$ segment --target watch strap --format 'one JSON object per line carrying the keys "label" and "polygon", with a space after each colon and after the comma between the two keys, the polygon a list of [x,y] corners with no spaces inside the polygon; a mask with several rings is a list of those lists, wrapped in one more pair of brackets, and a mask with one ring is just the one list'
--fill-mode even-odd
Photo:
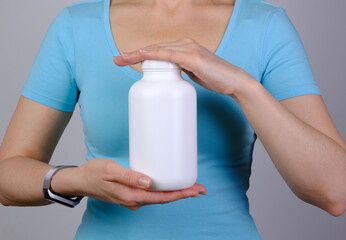
{"label": "watch strap", "polygon": [[48,200],[54,202],[60,203],[61,204],[72,208],[76,206],[80,202],[83,197],[84,196],[74,196],[76,197],[67,196],[54,192],[51,188],[51,181],[53,176],[60,170],[65,168],[76,167],[78,166],[66,165],[59,165],[61,166],[56,166],[48,171],[48,172],[45,177],[43,185],[43,189],[44,197]]}

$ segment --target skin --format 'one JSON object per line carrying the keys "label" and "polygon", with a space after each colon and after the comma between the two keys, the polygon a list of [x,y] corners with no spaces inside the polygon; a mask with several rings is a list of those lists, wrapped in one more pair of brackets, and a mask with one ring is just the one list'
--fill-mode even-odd
{"label": "skin", "polygon": [[[170,42],[185,37],[189,37],[198,40],[199,43],[204,46],[212,52],[215,52],[220,44],[233,12],[235,0],[220,1],[200,0],[193,1],[189,0],[179,1],[162,1],[142,0],[138,1],[128,0],[123,1],[113,0],[110,6],[110,23],[115,43],[120,52],[129,52],[153,44],[165,42]],[[138,72],[142,72],[140,63],[136,63],[130,66]]]}
{"label": "skin", "polygon": [[[130,50],[130,54],[114,57],[114,63],[119,66],[135,65],[146,59],[166,60],[177,63],[191,79],[202,86],[219,93],[225,94],[235,99],[243,110],[251,125],[268,152],[275,165],[289,186],[298,197],[323,209],[335,216],[339,216],[345,211],[346,201],[346,190],[343,185],[346,181],[346,145],[336,128],[328,113],[322,98],[318,95],[306,95],[283,100],[279,102],[245,71],[216,56],[214,51],[218,45],[209,39],[203,38],[204,34],[192,34],[192,31],[178,32],[170,40],[161,28],[161,39],[156,35],[139,38],[151,43],[137,42],[132,45],[123,44],[121,49]],[[43,199],[42,186],[44,176],[52,166],[48,163],[59,139],[70,119],[72,114],[53,109],[25,98],[21,96],[6,133],[0,151],[0,201],[5,205],[44,205],[49,203]],[[68,195],[84,195],[115,203],[133,210],[148,204],[166,203],[188,197],[206,193],[205,187],[196,183],[192,188],[181,191],[167,192],[149,192],[139,186],[139,178],[145,175],[121,167],[115,162],[108,159],[92,159],[78,168],[64,169],[58,172],[52,180],[53,191]],[[179,15],[179,9],[188,9],[192,16],[201,2],[210,8],[229,4],[231,11],[235,1],[225,1],[224,3],[213,1],[116,1],[117,5],[123,3],[148,5],[155,3],[153,10],[162,14],[155,17],[163,17],[169,13],[171,18]],[[124,32],[118,31],[119,35],[124,35]],[[139,52],[140,48],[148,50]],[[112,30],[117,27],[113,23]],[[121,46],[119,38],[117,42]]]}

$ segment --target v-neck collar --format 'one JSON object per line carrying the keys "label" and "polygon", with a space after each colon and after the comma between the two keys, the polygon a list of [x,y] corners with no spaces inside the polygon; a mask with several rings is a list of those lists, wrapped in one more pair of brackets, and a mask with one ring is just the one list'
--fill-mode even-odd
{"label": "v-neck collar", "polygon": [[[232,15],[230,19],[227,27],[220,44],[219,45],[215,53],[217,56],[222,57],[222,54],[230,39],[231,34],[239,14],[239,10],[242,0],[236,0]],[[118,56],[121,54],[120,53],[116,45],[113,37],[111,28],[110,23],[110,19],[109,15],[110,11],[110,0],[103,0],[104,2],[104,10],[103,14],[104,22],[105,33],[110,47],[112,52],[113,56]],[[129,65],[121,67],[120,67],[123,72],[130,77],[136,80],[138,80],[142,78],[142,73],[137,71],[129,66]],[[188,77],[188,75],[183,73],[182,77]]]}

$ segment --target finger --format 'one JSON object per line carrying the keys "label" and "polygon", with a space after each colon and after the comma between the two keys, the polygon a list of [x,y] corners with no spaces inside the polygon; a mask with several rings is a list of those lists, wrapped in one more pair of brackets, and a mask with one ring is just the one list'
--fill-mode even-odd
{"label": "finger", "polygon": [[[143,61],[147,59],[151,59],[169,61],[174,62],[176,58],[170,58],[170,60],[164,60],[164,58],[156,58],[150,54],[152,52],[170,52],[173,54],[179,54],[178,59],[179,57],[180,61],[175,63],[179,64],[177,65],[183,64],[184,56],[186,57],[187,54],[184,48],[177,46],[173,46],[165,47],[162,46],[158,47],[147,47],[143,49],[139,49],[138,51],[131,52],[126,55],[116,56],[114,56],[113,61],[116,65],[121,66],[131,65],[142,62]],[[144,53],[149,52],[149,55]]]}
{"label": "finger", "polygon": [[125,207],[128,209],[133,211],[138,209],[142,207],[143,206],[136,206],[134,207]]}
{"label": "finger", "polygon": [[113,57],[113,61],[116,65],[120,66],[124,66],[131,65],[138,63],[144,60],[143,55],[142,57],[138,50],[134,52],[132,52],[125,55],[125,53],[119,56],[115,56]]}
{"label": "finger", "polygon": [[185,69],[182,70],[189,76],[189,78],[198,84],[208,89],[211,89],[209,85],[205,82],[203,81],[199,78],[192,72]]}
{"label": "finger", "polygon": [[126,207],[134,207],[147,205],[154,204],[163,204],[182,199],[190,197],[199,197],[199,191],[191,188],[182,190],[172,191],[151,191],[143,189],[135,188],[130,187],[122,184],[117,184],[116,189],[112,198],[117,200],[119,205]]}
{"label": "finger", "polygon": [[196,190],[192,189],[183,189],[185,190],[171,191],[164,192],[162,191],[158,192],[148,191],[141,191],[137,196],[138,199],[136,201],[146,205],[151,204],[163,204],[171,202],[190,197],[198,197],[200,193]]}
{"label": "finger", "polygon": [[181,67],[191,71],[191,69],[190,68],[186,66],[187,61],[189,58],[189,53],[183,49],[173,48],[174,47],[167,48],[161,47],[163,48],[143,49],[139,51],[141,56],[145,59],[154,60],[159,60],[173,62],[177,64]]}
{"label": "finger", "polygon": [[195,183],[191,188],[198,191],[199,193],[205,195],[207,194],[207,190],[205,186],[197,183]]}
{"label": "finger", "polygon": [[153,44],[140,48],[130,52],[122,52],[120,56],[114,56],[115,61],[113,62],[118,65],[120,65],[119,66],[123,64],[121,60],[119,63],[119,59],[123,59],[123,58],[130,59],[129,57],[137,56],[138,57],[141,49],[150,50],[160,48],[166,47],[164,48],[170,48],[178,50],[184,50],[180,47],[187,45],[188,43],[185,41],[181,39],[178,40],[170,42],[159,43],[157,44]]}
{"label": "finger", "polygon": [[118,164],[108,164],[106,168],[106,179],[104,180],[111,181],[115,181],[127,186],[138,188],[146,189],[150,187],[152,183],[152,181],[150,177],[142,173],[125,168]]}

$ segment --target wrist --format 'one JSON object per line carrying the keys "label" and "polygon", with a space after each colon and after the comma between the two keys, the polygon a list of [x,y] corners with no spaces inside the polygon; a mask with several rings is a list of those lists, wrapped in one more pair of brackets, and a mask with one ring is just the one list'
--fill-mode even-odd
{"label": "wrist", "polygon": [[51,183],[51,189],[56,193],[68,196],[81,196],[81,184],[80,182],[82,178],[80,177],[81,173],[80,167],[75,167],[71,168],[66,168],[62,169],[55,174],[52,178]]}
{"label": "wrist", "polygon": [[240,105],[245,102],[250,100],[255,96],[257,92],[261,91],[261,88],[263,88],[262,84],[254,78],[251,75],[244,71],[244,73],[237,79],[239,79],[239,83],[232,94],[227,94],[230,96]]}

